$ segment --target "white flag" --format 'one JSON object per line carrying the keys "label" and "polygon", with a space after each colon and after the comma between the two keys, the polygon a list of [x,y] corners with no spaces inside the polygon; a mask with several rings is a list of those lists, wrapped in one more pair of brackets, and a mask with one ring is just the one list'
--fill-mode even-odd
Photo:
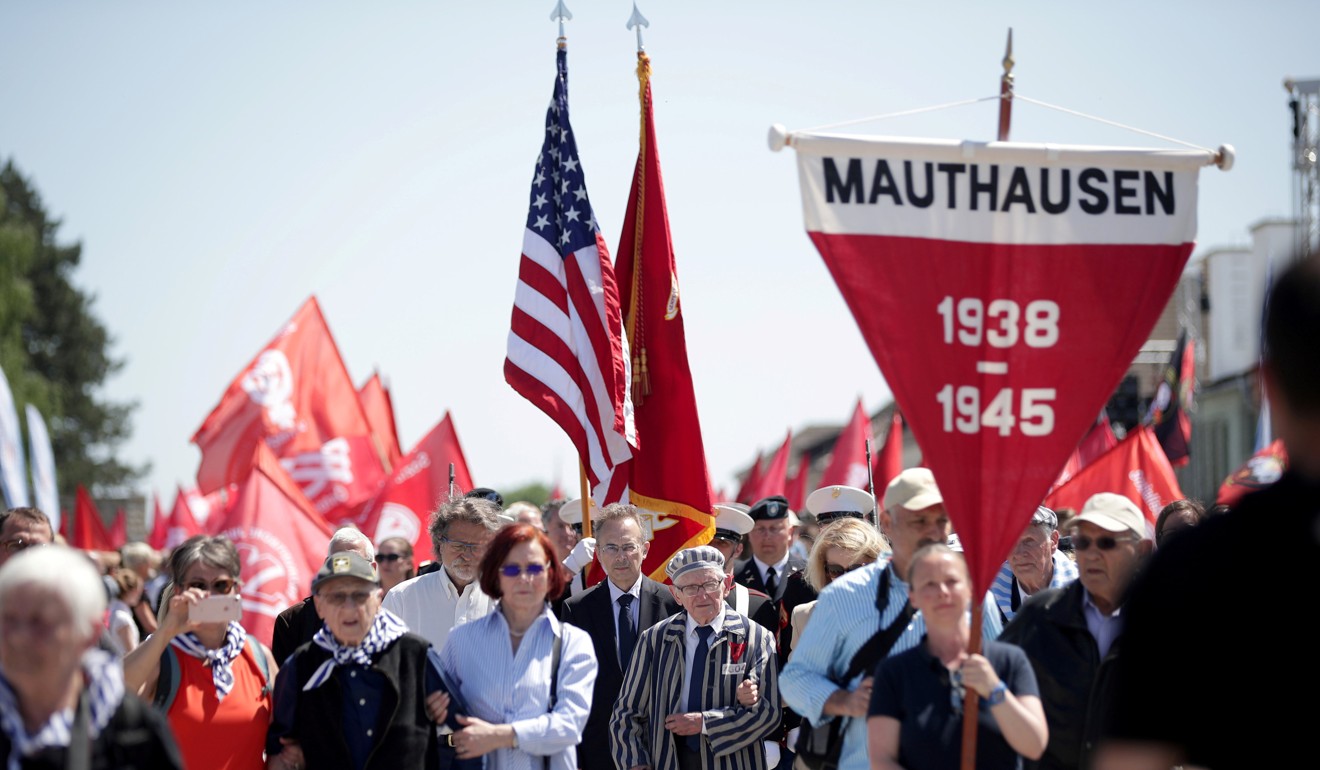
{"label": "white flag", "polygon": [[19,423],[12,394],[4,374],[0,370],[0,485],[8,508],[20,507],[29,505]]}
{"label": "white flag", "polygon": [[25,407],[29,437],[29,454],[35,504],[50,519],[53,531],[59,531],[61,514],[59,506],[55,465],[49,434],[42,415],[33,405],[27,403]]}

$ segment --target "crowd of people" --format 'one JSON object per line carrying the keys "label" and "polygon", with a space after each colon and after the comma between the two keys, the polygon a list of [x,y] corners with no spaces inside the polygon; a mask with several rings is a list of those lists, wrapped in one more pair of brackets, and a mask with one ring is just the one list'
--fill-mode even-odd
{"label": "crowd of people", "polygon": [[[711,540],[682,549],[663,563],[663,583],[642,571],[650,549],[641,512],[629,503],[589,508],[596,537],[582,538],[580,502],[505,506],[497,491],[482,488],[440,504],[429,522],[435,563],[414,565],[411,544],[396,537],[376,543],[351,527],[334,532],[308,597],[281,613],[269,648],[241,623],[242,565],[233,542],[200,534],[162,558],[138,542],[115,554],[87,554],[58,544],[47,517],[35,508],[13,508],[0,514],[0,750],[9,768],[188,768],[528,770],[918,770],[958,767],[965,737],[974,733],[977,768],[1092,768],[1249,767],[1300,759],[1293,751],[1318,710],[1304,701],[1279,714],[1268,678],[1229,673],[1228,664],[1278,647],[1253,624],[1225,619],[1215,609],[1252,606],[1274,621],[1312,604],[1320,536],[1320,354],[1312,343],[1320,324],[1320,263],[1308,259],[1281,277],[1267,315],[1264,377],[1293,467],[1279,482],[1223,514],[1208,515],[1193,501],[1172,502],[1153,523],[1125,496],[1100,491],[1075,513],[1036,509],[987,593],[976,596],[936,479],[926,468],[908,468],[886,484],[881,500],[851,486],[819,489],[795,512],[783,497],[717,505]],[[1259,591],[1248,572],[1224,568],[1274,547],[1277,592]],[[1303,661],[1292,687],[1306,695],[1317,677]],[[805,558],[795,552],[804,531],[812,533]]]}

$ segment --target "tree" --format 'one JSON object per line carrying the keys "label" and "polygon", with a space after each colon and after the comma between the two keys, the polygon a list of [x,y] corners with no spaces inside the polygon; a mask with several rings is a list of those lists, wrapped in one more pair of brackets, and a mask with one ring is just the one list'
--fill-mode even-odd
{"label": "tree", "polygon": [[112,494],[142,477],[149,468],[128,466],[115,457],[115,449],[130,435],[130,416],[137,403],[112,403],[98,398],[95,392],[125,362],[110,355],[112,338],[93,312],[94,297],[79,290],[70,280],[81,259],[81,243],[61,244],[56,240],[61,221],[49,218],[37,191],[10,160],[0,171],[0,365],[8,379],[20,412],[24,403],[34,404],[47,418],[62,498],[72,498],[79,482],[100,494]]}

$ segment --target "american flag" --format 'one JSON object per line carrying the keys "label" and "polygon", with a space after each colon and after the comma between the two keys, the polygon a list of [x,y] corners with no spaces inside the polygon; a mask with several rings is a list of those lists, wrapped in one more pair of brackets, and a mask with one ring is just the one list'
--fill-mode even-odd
{"label": "american flag", "polygon": [[569,121],[566,50],[557,51],[557,73],[552,100],[546,115],[545,137],[533,180],[504,371],[507,383],[558,423],[576,447],[595,497],[604,493],[616,465],[631,458],[630,444],[635,445],[628,343],[622,328],[619,295],[609,255],[588,200],[584,174]]}

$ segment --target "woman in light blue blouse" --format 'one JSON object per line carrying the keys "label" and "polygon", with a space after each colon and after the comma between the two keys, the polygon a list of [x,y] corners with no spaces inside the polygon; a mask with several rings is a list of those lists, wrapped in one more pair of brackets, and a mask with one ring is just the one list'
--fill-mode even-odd
{"label": "woman in light blue blouse", "polygon": [[[496,612],[454,628],[441,653],[441,664],[448,681],[459,691],[471,713],[456,716],[463,728],[451,736],[458,759],[485,757],[487,770],[572,770],[577,766],[575,751],[590,710],[597,665],[589,635],[576,627],[560,624],[548,607],[547,596],[560,596],[566,583],[546,534],[527,524],[504,527],[489,544],[480,566],[480,587],[498,602]],[[551,674],[557,656],[557,678]]]}

